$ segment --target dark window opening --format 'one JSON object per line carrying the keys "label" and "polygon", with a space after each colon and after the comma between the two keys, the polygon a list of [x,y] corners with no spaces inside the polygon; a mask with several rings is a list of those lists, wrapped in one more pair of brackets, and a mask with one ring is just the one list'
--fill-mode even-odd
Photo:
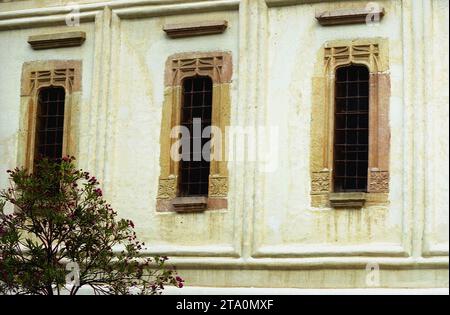
{"label": "dark window opening", "polygon": [[369,140],[369,72],[366,66],[352,65],[336,69],[335,101],[334,152],[334,192],[360,192],[367,191],[368,158]]}
{"label": "dark window opening", "polygon": [[[201,119],[201,132],[206,127],[211,126],[212,104],[212,89],[213,85],[210,77],[197,77],[188,78],[183,81],[183,98],[181,118],[181,125],[189,129],[190,135],[190,151],[188,155],[183,152],[183,156],[189,156],[189,160],[184,158],[180,161],[180,182],[179,186],[180,196],[207,196],[208,192],[210,168],[209,157],[206,161],[202,155],[202,149],[210,151],[204,147],[210,140],[210,138],[202,138],[201,135],[194,135],[194,130],[193,125],[194,119]],[[201,143],[201,147],[197,149],[194,145],[194,141]]]}
{"label": "dark window opening", "polygon": [[40,159],[45,158],[53,160],[57,160],[61,159],[63,152],[64,113],[65,107],[65,90],[61,87],[49,87],[41,90],[38,97],[36,136],[36,158]]}

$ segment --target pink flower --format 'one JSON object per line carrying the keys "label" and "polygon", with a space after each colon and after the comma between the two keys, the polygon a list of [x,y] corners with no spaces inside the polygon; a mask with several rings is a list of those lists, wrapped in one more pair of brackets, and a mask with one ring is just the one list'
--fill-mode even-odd
{"label": "pink flower", "polygon": [[94,191],[97,195],[97,196],[101,197],[103,194],[101,189],[99,188],[95,189]]}
{"label": "pink flower", "polygon": [[175,278],[177,282],[182,282],[180,283],[185,282],[181,277],[177,276],[175,277],[177,278]]}
{"label": "pink flower", "polygon": [[7,231],[6,230],[3,226],[0,226],[0,237],[6,234]]}

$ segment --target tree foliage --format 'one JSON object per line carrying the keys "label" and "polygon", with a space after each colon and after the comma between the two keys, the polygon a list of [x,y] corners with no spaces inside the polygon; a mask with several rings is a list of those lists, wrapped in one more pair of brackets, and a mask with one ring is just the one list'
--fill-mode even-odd
{"label": "tree foliage", "polygon": [[[138,242],[132,221],[118,218],[117,214],[103,198],[98,180],[85,171],[76,169],[73,162],[74,158],[64,158],[60,161],[41,160],[37,163],[34,173],[30,174],[27,170],[18,168],[8,171],[11,184],[9,188],[0,192],[0,294],[26,294],[49,295],[67,293],[74,295],[83,287],[91,287],[95,294],[160,294],[166,285],[183,286],[183,281],[173,268],[166,268],[167,257],[141,257],[140,252],[144,247],[144,243]],[[9,203],[14,210],[7,212],[4,206]],[[70,284],[67,280],[73,280],[74,284]]]}

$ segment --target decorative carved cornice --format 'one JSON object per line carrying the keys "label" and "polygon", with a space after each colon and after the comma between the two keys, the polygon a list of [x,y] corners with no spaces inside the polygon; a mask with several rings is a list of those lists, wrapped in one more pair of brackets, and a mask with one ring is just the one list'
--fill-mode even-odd
{"label": "decorative carved cornice", "polygon": [[228,22],[224,20],[220,21],[206,21],[190,23],[175,24],[171,24],[165,25],[163,29],[169,37],[174,38],[181,38],[185,37],[206,35],[219,34],[224,33],[228,26]]}
{"label": "decorative carved cornice", "polygon": [[81,91],[81,61],[71,60],[50,60],[48,61],[44,61],[28,62],[23,65],[22,86],[21,96],[30,96],[41,87],[52,86],[63,86],[68,92]]}
{"label": "decorative carved cornice", "polygon": [[325,68],[327,72],[333,71],[333,74],[335,68],[340,65],[347,65],[352,63],[357,64],[363,64],[367,66],[372,73],[377,72],[380,68],[380,51],[378,43],[369,43],[367,44],[343,45],[330,46],[325,46]]}
{"label": "decorative carved cornice", "polygon": [[170,57],[167,62],[166,81],[166,86],[178,86],[184,78],[198,75],[201,76],[210,76],[215,84],[226,83],[231,82],[232,71],[231,54],[224,52],[208,52],[206,53],[187,53],[177,54]]}
{"label": "decorative carved cornice", "polygon": [[86,38],[86,32],[77,31],[75,32],[68,32],[51,34],[39,35],[33,35],[28,38],[28,42],[34,50],[50,49],[55,48],[70,47],[81,46],[84,42]]}

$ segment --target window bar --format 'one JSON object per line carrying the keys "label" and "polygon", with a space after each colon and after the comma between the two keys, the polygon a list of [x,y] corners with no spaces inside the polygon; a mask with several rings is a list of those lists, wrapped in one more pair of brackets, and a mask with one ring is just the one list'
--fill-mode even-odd
{"label": "window bar", "polygon": [[[193,161],[195,154],[193,144],[195,140],[193,133],[193,121],[197,118],[201,118],[201,130],[211,125],[212,101],[212,80],[208,77],[197,76],[192,78],[185,79],[183,83],[183,98],[181,124],[189,129],[191,138],[190,141],[190,148],[191,152],[189,153],[190,161],[181,160],[180,165],[180,178],[179,191],[181,196],[208,196],[210,166],[210,162],[204,159],[200,149],[201,161]],[[200,138],[202,148],[211,138]]]}
{"label": "window bar", "polygon": [[369,80],[369,74],[368,70],[365,66],[357,65],[352,65],[337,69],[336,76],[335,111],[334,154],[334,192],[367,191],[368,157],[368,132],[369,134],[368,118],[369,92],[368,94]]}

